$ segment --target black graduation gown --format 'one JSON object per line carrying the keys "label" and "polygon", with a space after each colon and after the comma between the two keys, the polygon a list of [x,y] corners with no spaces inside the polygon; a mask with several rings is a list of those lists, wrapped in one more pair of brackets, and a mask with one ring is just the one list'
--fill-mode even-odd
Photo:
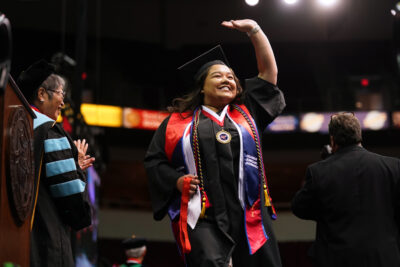
{"label": "black graduation gown", "polygon": [[[259,266],[262,261],[264,266],[281,266],[278,248],[272,229],[271,220],[267,208],[263,206],[263,223],[269,238],[265,245],[257,251],[254,255],[250,256],[245,234],[244,223],[244,213],[238,198],[238,181],[240,145],[239,135],[233,123],[225,116],[224,129],[230,133],[233,139],[227,144],[220,144],[215,137],[216,133],[222,129],[219,125],[201,113],[198,129],[205,190],[212,206],[205,211],[207,218],[199,220],[193,231],[188,226],[189,239],[193,250],[185,257],[189,266],[227,266],[230,256],[232,256],[234,266]],[[164,149],[165,143],[165,133],[169,118],[167,118],[156,131],[145,158],[145,165],[148,175],[155,220],[162,219],[166,213],[171,200],[178,192],[176,188],[176,180],[184,174],[174,169],[167,160]],[[268,124],[283,110],[285,104],[282,92],[275,86],[257,77],[246,80],[244,103],[250,112],[257,125],[260,135]]]}
{"label": "black graduation gown", "polygon": [[[54,121],[48,121],[34,129],[35,177],[38,177],[41,168],[40,177],[39,189],[33,227],[31,234],[31,261],[30,266],[34,267],[37,266],[43,267],[48,266],[75,266],[73,251],[71,243],[71,236],[75,231],[91,225],[91,213],[87,195],[87,186],[83,192],[62,196],[55,197],[50,190],[51,186],[78,179],[86,183],[86,176],[80,168],[77,159],[78,151],[73,141],[60,125],[54,123]],[[60,173],[47,178],[46,168],[47,164],[59,160],[67,160],[69,159],[73,160],[76,170]],[[56,139],[65,138],[63,144],[69,144],[69,148],[65,147],[62,150],[59,146],[57,151],[45,151],[44,146],[45,140]]]}

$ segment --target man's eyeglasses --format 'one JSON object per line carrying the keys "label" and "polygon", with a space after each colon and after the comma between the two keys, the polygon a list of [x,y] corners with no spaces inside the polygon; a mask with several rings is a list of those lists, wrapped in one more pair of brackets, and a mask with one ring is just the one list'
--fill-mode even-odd
{"label": "man's eyeglasses", "polygon": [[60,91],[48,89],[46,90],[56,93],[60,95],[64,98],[65,98],[66,92],[64,91]]}

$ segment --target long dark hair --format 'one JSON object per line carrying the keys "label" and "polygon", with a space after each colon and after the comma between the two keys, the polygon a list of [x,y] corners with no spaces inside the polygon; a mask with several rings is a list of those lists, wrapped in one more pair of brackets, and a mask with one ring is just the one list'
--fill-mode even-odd
{"label": "long dark hair", "polygon": [[[196,108],[203,104],[204,94],[201,92],[203,88],[205,80],[208,75],[210,68],[215,65],[212,65],[207,68],[199,75],[197,75],[198,79],[195,79],[192,91],[188,94],[174,99],[173,98],[171,106],[167,106],[167,110],[172,113],[176,112],[181,114],[187,112],[189,114],[185,117],[191,116]],[[240,84],[239,80],[232,69],[230,68],[232,72],[236,84],[237,92],[235,99],[230,103],[241,103],[241,98],[243,94],[243,90]]]}

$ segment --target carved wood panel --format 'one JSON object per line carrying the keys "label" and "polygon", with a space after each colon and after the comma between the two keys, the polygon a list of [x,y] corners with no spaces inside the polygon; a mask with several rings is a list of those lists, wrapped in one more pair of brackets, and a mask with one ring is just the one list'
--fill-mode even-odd
{"label": "carved wood panel", "polygon": [[17,225],[21,225],[30,214],[34,197],[34,166],[33,143],[33,139],[31,136],[30,124],[25,109],[21,106],[14,106],[11,111],[7,126],[6,147],[7,187],[10,207],[13,213]]}

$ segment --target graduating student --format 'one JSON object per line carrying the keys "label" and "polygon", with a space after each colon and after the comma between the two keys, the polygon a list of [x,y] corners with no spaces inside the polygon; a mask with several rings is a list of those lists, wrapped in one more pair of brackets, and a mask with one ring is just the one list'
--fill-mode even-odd
{"label": "graduating student", "polygon": [[281,112],[285,106],[283,94],[277,87],[277,67],[272,49],[266,36],[254,20],[245,19],[222,22],[222,26],[247,33],[255,49],[259,74],[253,78],[245,80],[243,89],[237,77],[229,66],[220,46],[214,48],[179,68],[183,75],[192,79],[192,92],[188,95],[174,100],[173,104],[169,109],[172,113],[158,128],[148,149],[145,159],[155,219],[160,221],[167,213],[170,217],[179,246],[188,266],[227,266],[231,263],[235,266],[282,266],[277,245],[270,220],[276,217],[269,194],[262,157],[261,138],[264,130]]}

